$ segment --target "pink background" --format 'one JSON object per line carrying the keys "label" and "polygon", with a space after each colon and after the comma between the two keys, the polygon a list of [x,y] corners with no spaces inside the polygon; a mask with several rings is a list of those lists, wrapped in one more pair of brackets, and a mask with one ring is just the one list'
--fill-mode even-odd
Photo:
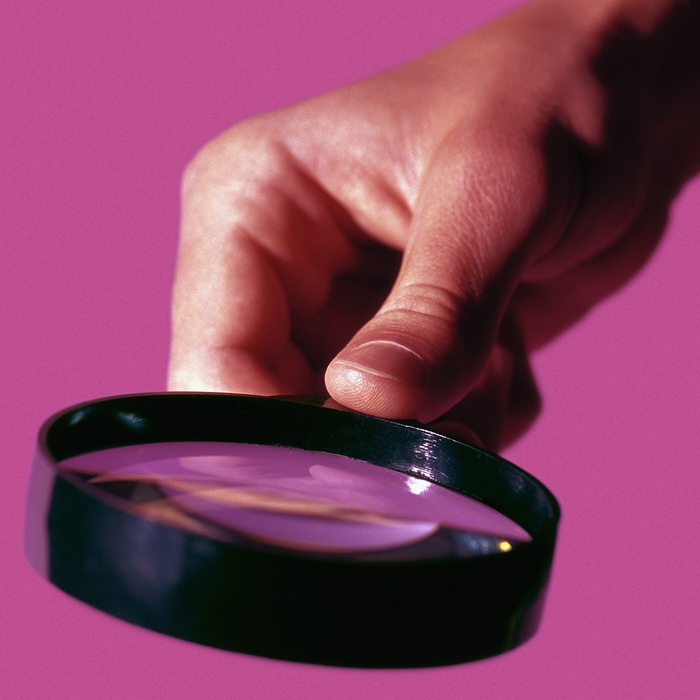
{"label": "pink background", "polygon": [[[318,0],[194,0],[48,1],[3,0],[0,27],[0,419],[1,441],[0,696],[13,699],[229,698],[443,699],[698,698],[700,575],[698,548],[700,380],[699,183],[689,186],[675,207],[670,231],[660,251],[637,280],[535,360],[547,405],[538,425],[508,456],[552,487],[565,512],[544,624],[534,641],[498,659],[446,669],[407,671],[340,670],[269,661],[202,648],[132,627],[74,602],[38,577],[24,560],[21,543],[25,493],[36,430],[48,414],[76,402],[105,395],[163,389],[169,335],[168,306],[176,244],[179,175],[196,149],[228,125],[248,115],[299,100],[416,56],[514,5],[511,1],[347,0],[341,4]],[[423,614],[418,593],[413,614]]]}

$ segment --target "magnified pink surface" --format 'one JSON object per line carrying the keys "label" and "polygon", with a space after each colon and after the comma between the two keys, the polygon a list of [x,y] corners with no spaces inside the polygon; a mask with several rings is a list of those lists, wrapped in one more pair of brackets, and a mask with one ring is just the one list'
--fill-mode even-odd
{"label": "magnified pink surface", "polygon": [[528,533],[507,517],[477,501],[420,478],[339,455],[288,448],[245,444],[196,443],[163,443],[123,447],[80,455],[60,462],[60,469],[98,474],[95,483],[116,479],[135,480],[146,478],[155,483],[182,509],[267,542],[298,548],[335,552],[376,550],[407,545],[426,538],[443,526],[468,532],[488,534],[514,540],[529,541]]}
{"label": "magnified pink surface", "polygon": [[[700,561],[695,553],[700,499],[700,313],[700,189],[696,180],[677,201],[663,246],[636,281],[535,358],[545,409],[533,431],[506,455],[552,488],[564,510],[543,622],[534,639],[504,656],[464,666],[418,671],[366,671],[311,667],[229,654],[157,635],[94,611],[54,589],[31,569],[22,552],[25,500],[37,429],[48,416],[71,404],[114,394],[164,390],[169,336],[169,298],[177,242],[179,181],[183,167],[204,143],[237,120],[333,88],[413,57],[489,19],[515,3],[508,0],[344,0],[193,0],[49,1],[4,0],[0,23],[0,412],[0,552],[0,697],[15,700],[359,700],[695,700],[699,695]],[[429,612],[416,591],[415,619]]]}

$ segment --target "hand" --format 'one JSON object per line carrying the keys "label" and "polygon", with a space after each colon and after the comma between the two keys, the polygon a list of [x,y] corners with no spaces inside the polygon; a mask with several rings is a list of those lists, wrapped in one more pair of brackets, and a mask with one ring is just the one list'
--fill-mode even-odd
{"label": "hand", "polygon": [[410,64],[317,98],[240,123],[207,145],[192,162],[184,176],[182,229],[174,295],[170,389],[271,394],[325,394],[353,409],[388,418],[416,418],[453,434],[477,438],[494,450],[518,436],[533,420],[540,406],[527,355],[569,326],[633,275],[649,256],[663,231],[671,200],[700,164],[699,16],[698,2],[672,4],[661,0],[578,2],[542,0],[525,6]]}

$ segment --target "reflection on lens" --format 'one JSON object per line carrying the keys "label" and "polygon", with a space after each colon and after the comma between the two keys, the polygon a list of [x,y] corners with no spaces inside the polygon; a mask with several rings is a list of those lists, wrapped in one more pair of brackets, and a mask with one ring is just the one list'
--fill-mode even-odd
{"label": "reflection on lens", "polygon": [[229,443],[179,442],[120,447],[76,456],[59,463],[60,471],[73,473],[94,487],[120,500],[132,513],[192,532],[229,541],[247,542],[252,546],[281,548],[363,559],[404,560],[450,557],[471,557],[508,552],[531,539],[527,532],[505,516],[475,500],[420,478],[343,456],[282,447]]}

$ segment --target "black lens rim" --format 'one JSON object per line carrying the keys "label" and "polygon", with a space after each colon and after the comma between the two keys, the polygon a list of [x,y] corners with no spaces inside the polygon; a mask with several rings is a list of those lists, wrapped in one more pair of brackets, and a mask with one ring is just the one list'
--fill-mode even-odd
{"label": "black lens rim", "polygon": [[[44,489],[35,502],[47,505],[28,515],[27,540],[45,539],[44,546],[27,549],[46,552],[46,562],[32,562],[50,581],[69,594],[101,610],[144,627],[201,644],[265,657],[328,665],[373,668],[398,668],[446,665],[479,659],[507,651],[531,637],[538,626],[551,566],[560,512],[556,499],[540,481],[495,454],[419,427],[276,397],[197,393],[163,393],[120,396],[80,404],[54,415],[41,427],[32,487]],[[114,500],[76,478],[56,472],[55,464],[69,457],[110,447],[173,441],[221,441],[284,446],[340,454],[423,478],[481,501],[511,518],[529,532],[533,540],[505,553],[474,558],[401,562],[361,561],[294,552],[261,550],[196,534],[135,516]]]}

